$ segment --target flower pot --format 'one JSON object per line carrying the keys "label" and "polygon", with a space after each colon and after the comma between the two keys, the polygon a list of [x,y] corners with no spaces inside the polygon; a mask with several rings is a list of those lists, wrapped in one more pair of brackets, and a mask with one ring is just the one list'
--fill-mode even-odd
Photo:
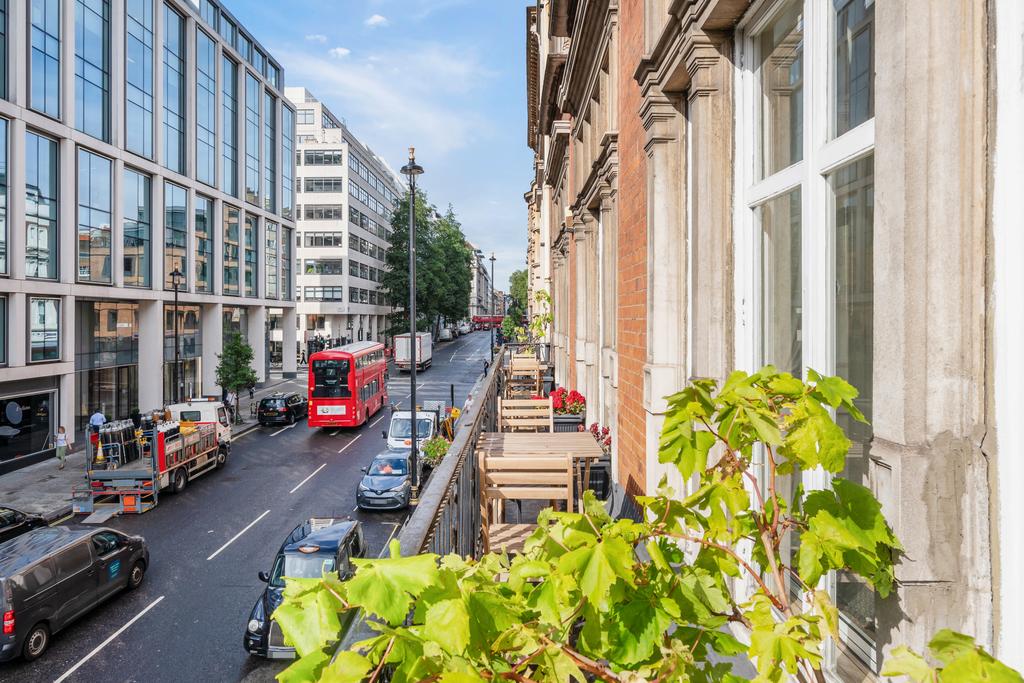
{"label": "flower pot", "polygon": [[579,414],[556,414],[553,416],[554,428],[554,432],[558,433],[567,432],[574,432],[579,431],[579,427],[585,423],[585,415],[581,413]]}

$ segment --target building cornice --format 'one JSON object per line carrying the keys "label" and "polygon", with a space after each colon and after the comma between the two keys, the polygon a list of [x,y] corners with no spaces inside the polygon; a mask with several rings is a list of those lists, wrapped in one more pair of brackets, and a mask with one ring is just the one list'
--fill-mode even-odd
{"label": "building cornice", "polygon": [[552,186],[557,186],[557,182],[565,167],[566,152],[571,129],[571,119],[561,119],[552,123],[548,154],[548,163],[546,169],[545,183]]}
{"label": "building cornice", "polygon": [[618,162],[618,131],[610,131],[603,136],[597,157],[593,163],[586,179],[582,185],[573,206],[574,213],[581,215],[592,207],[601,205],[604,195],[610,192],[614,193],[617,186]]}
{"label": "building cornice", "polygon": [[608,54],[618,15],[618,0],[592,0],[584,3],[583,7],[577,17],[577,24],[573,29],[573,37],[568,57],[559,103],[561,109],[578,117],[582,116],[585,105],[598,83],[601,70]]}
{"label": "building cornice", "polygon": [[539,128],[539,99],[540,95],[539,82],[540,51],[539,38],[537,31],[537,7],[526,7],[527,43],[526,47],[527,103],[528,120],[527,141],[529,146],[536,151],[539,144],[538,136]]}

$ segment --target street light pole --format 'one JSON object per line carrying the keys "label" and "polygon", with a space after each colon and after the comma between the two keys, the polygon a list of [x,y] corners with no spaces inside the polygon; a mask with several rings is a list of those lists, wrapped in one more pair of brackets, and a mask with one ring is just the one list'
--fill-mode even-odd
{"label": "street light pole", "polygon": [[401,173],[409,178],[410,187],[409,204],[409,309],[410,348],[411,412],[411,460],[412,496],[414,500],[418,497],[419,483],[417,439],[418,434],[416,385],[417,355],[416,294],[416,251],[415,228],[416,179],[425,170],[415,162],[415,147],[409,147],[409,163],[401,169]]}
{"label": "street light pole", "polygon": [[174,403],[181,403],[180,358],[179,329],[179,282],[183,275],[176,266],[174,271],[170,274],[174,288],[174,379],[175,383],[174,398]]}
{"label": "street light pole", "polygon": [[491,264],[490,275],[491,284],[490,301],[490,313],[492,320],[490,324],[491,332],[491,338],[490,343],[491,351],[490,356],[492,366],[494,361],[494,323],[493,318],[495,314],[494,307],[494,263],[496,259],[494,252],[493,251],[489,259]]}

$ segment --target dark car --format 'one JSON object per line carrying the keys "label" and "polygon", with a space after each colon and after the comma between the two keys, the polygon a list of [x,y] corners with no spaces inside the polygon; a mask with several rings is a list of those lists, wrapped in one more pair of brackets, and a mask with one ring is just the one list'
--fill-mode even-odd
{"label": "dark car", "polygon": [[[284,577],[295,578],[319,578],[326,572],[335,572],[343,579],[349,578],[354,570],[350,559],[367,555],[360,523],[349,519],[327,518],[312,518],[296,527],[280,547],[270,573],[261,571],[258,576],[267,586],[251,611],[243,643],[247,653],[270,658],[295,658],[295,650],[284,642],[282,631],[271,617],[275,609],[281,604],[285,585]],[[342,631],[348,628],[352,616],[351,611],[342,617]]]}
{"label": "dark car", "polygon": [[0,662],[21,656],[30,662],[42,655],[49,645],[51,636],[110,597],[125,589],[135,589],[141,584],[149,563],[149,555],[145,540],[138,536],[130,536],[108,528],[68,526],[38,528],[0,544],[0,613],[3,625],[0,635]]}
{"label": "dark car", "polygon": [[367,468],[363,468],[364,476],[357,487],[357,507],[364,509],[386,509],[393,510],[407,508],[410,503],[412,483],[411,474],[411,451],[388,450],[377,455]]}
{"label": "dark car", "polygon": [[8,507],[0,507],[0,543],[4,542],[39,527],[47,526],[45,520],[40,516],[24,512]]}
{"label": "dark car", "polygon": [[259,404],[257,417],[260,424],[265,425],[284,423],[291,424],[308,415],[308,401],[304,396],[293,392],[289,393],[279,392],[262,399]]}

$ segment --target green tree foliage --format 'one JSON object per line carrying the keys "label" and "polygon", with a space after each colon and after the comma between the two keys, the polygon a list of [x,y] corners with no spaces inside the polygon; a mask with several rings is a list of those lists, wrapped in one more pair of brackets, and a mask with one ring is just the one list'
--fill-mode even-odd
{"label": "green tree foliage", "polygon": [[[901,548],[869,489],[836,476],[830,489],[784,497],[784,479],[795,471],[822,467],[835,475],[842,471],[850,442],[831,416],[838,408],[863,421],[853,402],[857,392],[842,379],[809,372],[809,383],[769,366],[754,374],[734,372],[723,385],[702,378],[670,397],[658,453],[661,462],[677,469],[688,490],[675,492],[663,481],[654,495],[637,499],[644,511],[640,521],[611,518],[588,491],[578,512],[543,511],[523,553],[511,557],[499,551],[476,559],[428,554],[401,558],[394,542],[390,559],[358,560],[354,578],[344,583],[333,577],[290,582],[284,605],[275,613],[288,641],[296,645],[300,659],[279,676],[279,680],[376,681],[387,666],[394,681],[608,681],[738,682],[727,659],[740,654],[754,663],[758,683],[823,680],[821,665],[825,640],[838,637],[838,613],[820,579],[830,570],[855,573],[884,598],[892,590],[894,558]],[[887,670],[921,681],[1017,681],[969,643],[943,636],[931,651],[946,667],[938,672],[907,652]],[[359,608],[376,634],[332,659],[339,612]],[[748,632],[748,642],[733,636],[732,625]],[[299,611],[287,607],[297,602],[311,606]]]}
{"label": "green tree foliage", "polygon": [[[466,318],[469,309],[471,270],[471,254],[454,211],[451,207],[442,216],[428,201],[426,194],[418,190],[416,204],[416,231],[417,329],[423,331],[435,331],[442,317],[452,321]],[[389,317],[389,334],[408,333],[409,261],[409,204],[407,195],[401,199],[392,216],[392,241],[386,258],[387,270],[383,278],[382,288],[389,304],[398,310]]]}
{"label": "green tree foliage", "polygon": [[[235,332],[229,336],[224,345],[222,353],[217,355],[219,360],[216,370],[216,381],[222,387],[237,394],[242,390],[257,383],[258,377],[252,366],[254,354],[252,347],[245,342],[239,333]],[[238,417],[237,402],[237,397],[234,412]]]}
{"label": "green tree foliage", "polygon": [[995,659],[975,642],[973,638],[944,628],[936,634],[929,644],[930,657],[939,663],[939,667],[932,667],[923,657],[904,646],[894,647],[881,672],[883,676],[902,677],[920,683],[1022,683],[1024,679],[1019,673]]}
{"label": "green tree foliage", "polygon": [[512,318],[516,326],[520,325],[525,317],[527,312],[529,302],[528,285],[528,278],[526,270],[517,270],[511,274],[509,281],[510,285],[509,289],[511,302],[508,308],[507,315]]}

